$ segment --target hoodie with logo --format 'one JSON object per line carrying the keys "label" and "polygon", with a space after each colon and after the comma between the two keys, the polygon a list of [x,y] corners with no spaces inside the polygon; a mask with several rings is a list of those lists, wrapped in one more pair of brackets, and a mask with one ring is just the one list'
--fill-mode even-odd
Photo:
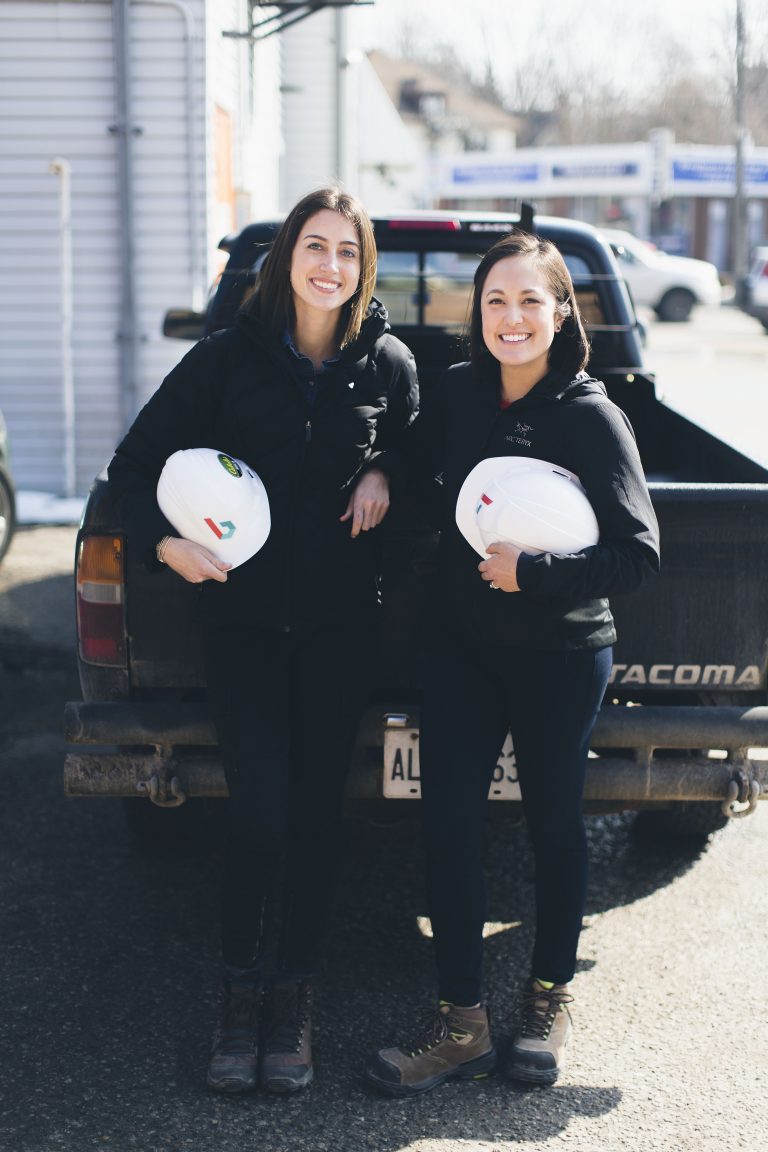
{"label": "hoodie with logo", "polygon": [[[631,426],[621,409],[608,399],[604,385],[582,372],[573,380],[553,368],[521,399],[501,409],[498,371],[477,374],[469,363],[453,365],[431,392],[411,430],[408,454],[417,475],[439,476],[438,516],[440,531],[436,578],[439,591],[436,625],[493,645],[548,649],[599,648],[615,642],[616,634],[608,597],[633,590],[659,571],[658,527]],[[517,564],[518,594],[491,588],[478,572],[479,556],[460,533],[455,521],[456,498],[467,475],[482,459],[507,455],[536,458],[564,467],[578,476],[597,518],[600,534],[598,544],[570,555],[522,553]]]}
{"label": "hoodie with logo", "polygon": [[234,328],[215,333],[196,344],[170,373],[145,406],[118,447],[108,469],[110,492],[126,527],[129,553],[159,572],[154,547],[166,535],[179,535],[161,513],[156,500],[157,482],[166,459],[178,449],[209,447],[244,461],[262,478],[269,499],[272,530],[260,552],[229,573],[225,583],[208,580],[201,587],[200,615],[210,623],[230,627],[247,625],[285,631],[301,628],[334,628],[375,610],[377,602],[376,531],[351,537],[351,521],[340,522],[357,479],[373,464],[397,475],[400,443],[418,407],[416,368],[410,351],[390,332],[385,309],[374,300],[358,337],[325,367],[314,395],[288,343],[272,334],[257,315],[241,313]]}

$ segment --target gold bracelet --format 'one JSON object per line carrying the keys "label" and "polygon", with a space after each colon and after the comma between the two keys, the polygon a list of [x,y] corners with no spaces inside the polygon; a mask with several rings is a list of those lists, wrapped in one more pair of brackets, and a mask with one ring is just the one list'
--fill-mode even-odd
{"label": "gold bracelet", "polygon": [[173,538],[170,536],[166,536],[156,545],[156,556],[159,563],[165,564],[164,555],[165,550],[169,542]]}

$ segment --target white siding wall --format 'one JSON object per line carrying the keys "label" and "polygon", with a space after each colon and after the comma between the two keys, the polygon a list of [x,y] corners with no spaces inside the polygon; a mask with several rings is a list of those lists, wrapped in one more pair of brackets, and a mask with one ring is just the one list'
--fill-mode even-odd
{"label": "white siding wall", "polygon": [[107,130],[114,116],[110,4],[100,3],[11,3],[0,4],[0,252],[3,274],[0,284],[0,402],[9,425],[14,473],[20,487],[62,493],[64,480],[60,350],[61,294],[59,250],[59,181],[49,170],[49,162],[60,155],[71,163],[74,242],[74,365],[78,394],[78,452],[82,460],[80,491],[103,460],[104,445],[115,437],[119,418],[119,402],[114,383],[117,369],[118,280],[113,270],[118,249],[115,146]]}
{"label": "white siding wall", "polygon": [[283,118],[285,149],[281,170],[281,207],[287,210],[303,195],[314,188],[334,182],[340,175],[336,170],[335,125],[336,98],[335,94],[336,52],[334,10],[324,8],[282,33],[283,67]]}
{"label": "white siding wall", "polygon": [[277,35],[253,46],[253,115],[250,134],[243,142],[243,199],[239,223],[244,224],[253,220],[273,217],[279,210],[279,183],[280,163],[284,145],[283,140],[281,85],[281,47],[282,35]]}
{"label": "white siding wall", "polygon": [[[65,479],[61,354],[60,182],[48,169],[55,156],[71,164],[74,302],[73,359],[76,411],[77,491],[82,494],[109,457],[126,424],[124,392],[134,397],[134,409],[148,398],[189,345],[161,336],[165,309],[202,303],[217,261],[216,246],[221,236],[215,204],[212,117],[216,103],[232,114],[235,197],[249,218],[252,197],[275,211],[279,138],[278,39],[254,48],[221,35],[221,31],[247,27],[247,0],[131,0],[129,37],[131,78],[135,283],[137,332],[135,371],[126,391],[121,380],[121,220],[117,137],[110,130],[116,119],[112,4],[103,0],[4,0],[0,5],[0,257],[4,274],[0,282],[0,401],[9,425],[14,473],[19,487],[63,494]],[[252,118],[254,88],[258,93],[259,119]],[[264,67],[250,76],[251,61]]]}
{"label": "white siding wall", "polygon": [[[190,306],[203,300],[209,275],[206,209],[207,204],[205,68],[206,8],[204,0],[184,0],[192,22],[185,20],[183,10],[162,0],[133,0],[130,12],[131,75],[134,124],[138,130],[132,141],[134,176],[133,199],[135,218],[135,289],[139,343],[136,358],[136,405],[144,403],[188,346],[161,336],[163,314],[170,307]],[[187,49],[187,36],[191,35],[192,106],[193,134],[190,142],[188,110],[190,58]],[[190,187],[197,189],[194,205],[190,203]]]}

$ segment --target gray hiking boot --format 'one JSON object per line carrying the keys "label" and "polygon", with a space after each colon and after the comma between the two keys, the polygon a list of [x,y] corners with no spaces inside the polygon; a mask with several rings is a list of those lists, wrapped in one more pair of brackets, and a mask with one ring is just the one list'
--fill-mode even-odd
{"label": "gray hiking boot", "polygon": [[496,1065],[496,1053],[490,1038],[490,1019],[487,1007],[467,1008],[441,1003],[440,1007],[428,1020],[419,1038],[406,1048],[384,1048],[373,1056],[366,1070],[366,1078],[383,1092],[395,1096],[412,1096],[428,1091],[451,1077],[474,1079],[486,1076]]}
{"label": "gray hiking boot", "polygon": [[556,985],[551,989],[545,989],[537,980],[529,980],[524,991],[520,1011],[520,1026],[513,1042],[506,1070],[508,1075],[514,1079],[534,1084],[549,1085],[556,1081],[565,1062],[566,1049],[572,1032],[572,1023],[568,1006],[573,1000],[567,985]]}
{"label": "gray hiking boot", "polygon": [[261,991],[260,986],[252,981],[239,982],[235,979],[225,977],[222,982],[219,995],[219,1019],[207,1070],[207,1085],[212,1090],[225,1093],[239,1093],[249,1091],[256,1087],[258,1079],[258,1020]]}
{"label": "gray hiking boot", "polygon": [[268,1091],[281,1094],[297,1091],[310,1084],[313,1078],[311,1011],[311,984],[306,980],[275,980],[265,996],[260,1080],[262,1087]]}

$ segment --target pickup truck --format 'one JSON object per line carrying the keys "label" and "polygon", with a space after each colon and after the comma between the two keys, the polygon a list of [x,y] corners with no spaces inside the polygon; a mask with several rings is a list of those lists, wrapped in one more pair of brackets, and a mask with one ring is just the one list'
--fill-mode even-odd
{"label": "pickup truck", "polygon": [[[648,829],[671,836],[708,834],[736,815],[747,815],[768,792],[768,762],[750,751],[768,747],[767,667],[768,648],[768,470],[664,405],[644,364],[639,324],[610,246],[591,226],[564,219],[536,217],[525,207],[521,215],[438,211],[391,215],[374,220],[380,263],[376,294],[388,308],[393,329],[414,351],[423,390],[436,386],[442,367],[463,357],[461,340],[474,269],[482,252],[515,225],[533,229],[558,245],[569,267],[592,344],[590,367],[633,424],[662,530],[662,577],[632,595],[612,599],[619,634],[611,682],[595,729],[584,801],[588,812],[637,811]],[[92,486],[75,547],[78,653],[83,700],[65,705],[65,790],[70,796],[123,796],[132,822],[162,830],[183,817],[158,810],[183,806],[182,814],[227,794],[207,705],[200,639],[191,615],[199,590],[168,571],[152,574],[133,556],[102,474]],[[420,628],[434,542],[418,515],[394,507],[382,527],[383,616],[380,686],[363,719],[346,797],[350,811],[411,812],[418,797],[418,717],[421,641]],[[274,221],[253,224],[221,242],[228,262],[203,314],[178,309],[166,315],[165,334],[191,340],[231,324],[279,225]],[[491,795],[495,813],[520,811],[513,750],[509,737],[500,755]]]}

